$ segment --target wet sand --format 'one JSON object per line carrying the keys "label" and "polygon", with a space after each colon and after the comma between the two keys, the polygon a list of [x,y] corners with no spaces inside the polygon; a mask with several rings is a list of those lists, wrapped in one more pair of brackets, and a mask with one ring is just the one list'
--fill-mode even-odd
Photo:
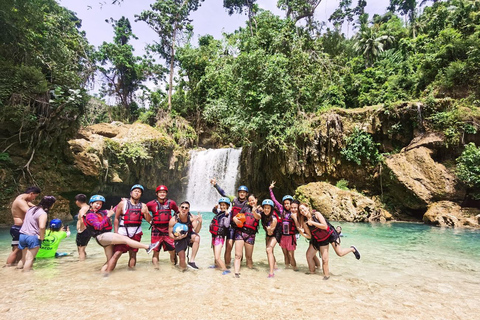
{"label": "wet sand", "polygon": [[[263,237],[258,235],[254,256],[255,270],[249,270],[242,264],[241,279],[234,278],[232,274],[223,276],[220,271],[207,268],[214,261],[209,245],[210,237],[202,231],[202,243],[196,262],[201,269],[197,271],[189,269],[183,273],[169,263],[168,254],[161,252],[160,270],[154,270],[149,256],[142,249],[138,254],[138,263],[135,271],[129,271],[126,266],[128,255],[124,254],[120,260],[116,270],[107,277],[100,275],[99,271],[105,259],[102,248],[92,240],[87,248],[88,258],[85,262],[78,262],[74,239],[69,239],[60,245],[60,251],[72,252],[74,255],[58,259],[37,261],[32,272],[26,273],[10,268],[0,268],[0,285],[3,289],[0,300],[0,319],[154,319],[323,319],[477,319],[480,312],[480,281],[479,262],[462,258],[452,261],[438,253],[403,250],[399,251],[387,245],[374,246],[369,240],[356,239],[355,244],[363,255],[359,262],[350,254],[340,259],[330,250],[330,263],[331,279],[324,281],[320,271],[317,275],[306,275],[307,268],[305,257],[306,243],[300,239],[296,255],[300,268],[299,272],[284,268],[282,250],[277,246],[275,252],[279,267],[274,279],[267,279],[268,268]],[[10,249],[3,244],[0,250],[0,261],[5,261]],[[342,239],[342,245],[347,246],[353,244],[354,237]],[[150,239],[150,235],[144,235],[144,243]]]}

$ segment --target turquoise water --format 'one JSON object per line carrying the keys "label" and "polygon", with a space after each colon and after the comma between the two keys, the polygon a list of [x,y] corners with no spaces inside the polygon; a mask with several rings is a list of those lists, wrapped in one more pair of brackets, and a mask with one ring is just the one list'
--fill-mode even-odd
{"label": "turquoise water", "polygon": [[[344,235],[341,245],[345,247],[355,245],[361,253],[361,259],[357,261],[351,253],[340,258],[330,249],[330,279],[324,282],[321,275],[304,275],[308,269],[305,257],[308,242],[301,237],[295,254],[300,273],[284,268],[283,255],[278,245],[274,250],[279,269],[275,271],[275,279],[267,279],[268,269],[263,229],[257,235],[253,258],[255,269],[251,270],[242,265],[240,280],[231,275],[223,276],[219,270],[207,268],[214,262],[208,226],[213,214],[203,213],[204,222],[201,232],[201,243],[196,262],[201,270],[182,272],[170,265],[168,254],[162,251],[160,255],[160,270],[153,270],[150,256],[143,250],[139,251],[136,272],[130,272],[127,267],[128,255],[122,255],[115,271],[105,278],[98,272],[105,261],[103,249],[92,239],[87,248],[87,260],[79,263],[75,243],[75,222],[69,223],[73,234],[59,245],[59,251],[71,253],[66,257],[35,261],[34,272],[25,274],[13,268],[0,268],[0,286],[7,288],[9,293],[0,298],[1,319],[52,318],[66,317],[62,310],[68,310],[68,319],[104,319],[109,311],[90,304],[97,298],[115,300],[115,319],[148,318],[158,317],[160,306],[162,318],[180,319],[209,319],[230,318],[253,319],[316,319],[328,309],[333,318],[361,319],[477,319],[480,308],[478,304],[480,297],[480,231],[445,229],[410,223],[368,224],[337,222],[331,224],[342,226]],[[9,227],[0,228],[0,259],[3,264],[10,251]],[[194,312],[179,315],[178,304],[192,303]],[[239,307],[236,298],[247,294],[250,308]],[[143,243],[151,242],[148,225],[143,224]],[[129,303],[116,303],[120,301],[137,301],[132,309]],[[269,310],[266,316],[267,306],[279,306]],[[55,305],[53,309],[44,306]]]}

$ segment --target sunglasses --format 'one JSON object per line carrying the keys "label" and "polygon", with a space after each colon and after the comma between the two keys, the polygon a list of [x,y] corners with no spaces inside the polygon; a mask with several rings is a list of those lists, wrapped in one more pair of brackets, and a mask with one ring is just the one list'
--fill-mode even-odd
{"label": "sunglasses", "polygon": [[189,207],[185,206],[181,206],[182,209],[189,209]]}

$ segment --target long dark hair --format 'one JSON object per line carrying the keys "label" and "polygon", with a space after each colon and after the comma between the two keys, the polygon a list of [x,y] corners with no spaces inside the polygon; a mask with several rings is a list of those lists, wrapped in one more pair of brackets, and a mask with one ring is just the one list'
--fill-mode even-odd
{"label": "long dark hair", "polygon": [[40,208],[41,208],[46,212],[48,212],[51,207],[52,207],[56,200],[57,199],[53,196],[44,196],[43,198],[37,206],[35,206],[35,208],[33,212],[34,213]]}

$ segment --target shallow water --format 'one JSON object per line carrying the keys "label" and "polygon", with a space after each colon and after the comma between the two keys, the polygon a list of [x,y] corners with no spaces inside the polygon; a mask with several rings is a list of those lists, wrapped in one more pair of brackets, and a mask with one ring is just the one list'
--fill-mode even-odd
{"label": "shallow water", "polygon": [[[363,256],[358,262],[352,254],[339,258],[330,247],[330,279],[323,282],[321,274],[307,275],[305,253],[308,243],[300,239],[296,253],[299,272],[284,268],[282,251],[277,245],[275,252],[279,267],[274,279],[267,279],[268,271],[263,230],[258,234],[254,254],[254,270],[249,270],[242,264],[241,278],[237,279],[230,275],[222,276],[220,271],[208,268],[213,262],[208,225],[212,215],[205,212],[201,245],[196,261],[201,270],[182,273],[169,264],[168,254],[161,252],[160,270],[154,270],[149,256],[142,250],[138,253],[137,269],[133,272],[127,269],[127,255],[122,256],[115,271],[108,277],[102,277],[99,271],[105,260],[103,249],[92,239],[87,248],[88,259],[82,263],[78,261],[74,233],[60,244],[59,251],[72,253],[72,255],[57,259],[35,261],[33,272],[26,273],[10,268],[0,268],[0,286],[5,290],[0,296],[0,319],[58,318],[75,319],[107,318],[114,319],[148,318],[191,319],[276,319],[293,317],[300,319],[338,318],[343,319],[477,319],[480,311],[480,231],[441,229],[413,223],[368,224],[334,223],[343,227],[342,246],[356,245]],[[0,260],[3,265],[10,250],[8,228],[0,229]],[[150,242],[150,232],[144,227],[143,242]]]}

